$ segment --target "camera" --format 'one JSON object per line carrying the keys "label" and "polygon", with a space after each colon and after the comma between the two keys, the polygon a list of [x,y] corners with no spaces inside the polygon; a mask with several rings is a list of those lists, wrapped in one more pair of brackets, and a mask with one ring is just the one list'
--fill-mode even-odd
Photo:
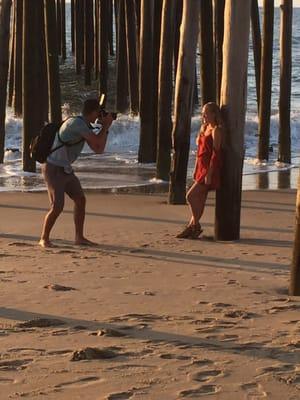
{"label": "camera", "polygon": [[111,114],[111,115],[114,121],[115,120],[117,119],[117,113],[115,112],[107,112],[104,108],[102,109],[101,109],[99,113],[99,117],[105,117],[110,114]]}
{"label": "camera", "polygon": [[112,117],[114,121],[115,120],[117,119],[117,113],[115,112],[107,112],[104,107],[105,95],[106,94],[102,94],[99,101],[100,109],[99,113],[99,117],[105,117],[110,114],[111,114]]}

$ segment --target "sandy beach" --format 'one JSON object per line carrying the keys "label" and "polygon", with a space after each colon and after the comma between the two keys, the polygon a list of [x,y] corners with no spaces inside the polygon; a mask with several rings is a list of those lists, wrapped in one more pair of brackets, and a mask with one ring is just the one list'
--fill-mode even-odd
{"label": "sandy beach", "polygon": [[216,243],[212,240],[214,216],[214,196],[209,198],[203,221],[205,236],[200,240],[181,240],[173,238],[189,218],[187,206],[168,206],[165,195],[117,195],[88,192],[86,232],[88,237],[100,244],[92,249],[73,246],[72,204],[69,200],[53,232],[55,247],[46,251],[37,245],[44,215],[48,208],[47,193],[1,193],[0,205],[0,399],[29,399],[146,400],[207,399],[230,400],[249,399],[296,400],[300,398],[300,301],[288,296],[289,273],[292,251],[295,211],[295,191],[251,191],[243,193],[241,241],[231,243]]}

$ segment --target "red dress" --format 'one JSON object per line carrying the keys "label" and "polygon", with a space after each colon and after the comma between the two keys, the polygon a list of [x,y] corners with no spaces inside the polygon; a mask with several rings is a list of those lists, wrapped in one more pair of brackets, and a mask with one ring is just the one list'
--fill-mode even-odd
{"label": "red dress", "polygon": [[213,145],[213,138],[212,134],[206,135],[200,133],[198,145],[196,164],[194,172],[194,179],[196,182],[205,184],[205,178],[208,172],[209,168],[212,168],[211,184],[209,186],[209,190],[217,190],[220,186],[220,177],[221,161],[221,157],[220,150],[216,151]]}

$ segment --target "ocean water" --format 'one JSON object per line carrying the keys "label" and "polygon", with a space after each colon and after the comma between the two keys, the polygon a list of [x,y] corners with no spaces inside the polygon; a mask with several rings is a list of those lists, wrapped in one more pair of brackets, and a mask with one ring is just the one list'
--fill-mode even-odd
{"label": "ocean water", "polygon": [[[279,117],[278,112],[280,68],[279,49],[279,36],[280,18],[279,9],[276,9],[275,18],[274,47],[272,105],[271,130],[270,144],[272,151],[268,162],[259,163],[256,158],[258,137],[257,138],[258,124],[254,68],[252,46],[250,40],[248,83],[248,104],[245,134],[245,158],[243,176],[243,189],[270,188],[296,188],[299,162],[300,138],[299,132],[300,128],[300,8],[295,8],[293,24],[293,68],[291,114],[292,144],[292,165],[285,165],[277,163]],[[92,154],[88,147],[85,147],[82,155],[74,165],[84,187],[88,189],[98,189],[114,191],[123,190],[164,190],[167,185],[155,180],[155,165],[142,165],[137,162],[137,157],[139,138],[139,118],[128,115],[122,115],[115,121],[110,130],[108,143],[105,154],[101,155]],[[22,131],[22,121],[14,117],[11,110],[7,108],[6,129],[6,145],[5,162],[0,167],[0,191],[27,191],[46,190],[38,167],[37,174],[22,173],[20,152]],[[196,147],[195,140],[200,124],[200,117],[196,113],[192,120],[190,161],[189,166],[189,177],[191,178],[194,163]],[[67,36],[70,40],[70,27],[67,25]]]}

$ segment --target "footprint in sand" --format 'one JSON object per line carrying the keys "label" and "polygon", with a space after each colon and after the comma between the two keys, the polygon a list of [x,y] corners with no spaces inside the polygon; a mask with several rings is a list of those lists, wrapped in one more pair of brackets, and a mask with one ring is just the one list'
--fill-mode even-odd
{"label": "footprint in sand", "polygon": [[20,242],[12,242],[7,244],[9,245],[7,246],[23,247],[34,247],[34,245],[30,243]]}
{"label": "footprint in sand", "polygon": [[72,287],[65,286],[57,284],[47,284],[49,285],[45,285],[44,288],[47,289],[55,291],[71,291],[78,290]]}
{"label": "footprint in sand", "polygon": [[258,375],[255,377],[261,377],[265,375],[271,375],[275,374],[275,375],[284,373],[289,372],[294,372],[295,370],[295,366],[291,364],[277,364],[272,366],[262,367],[257,369]]}
{"label": "footprint in sand", "polygon": [[91,336],[99,336],[116,337],[122,337],[127,336],[126,333],[117,330],[111,329],[107,328],[109,329],[103,329],[96,332],[92,332],[88,334]]}
{"label": "footprint in sand", "polygon": [[87,348],[77,351],[74,352],[72,356],[71,361],[92,360],[102,360],[111,359],[117,357],[119,354],[115,351],[110,348],[102,348],[104,349],[93,348],[87,347]]}
{"label": "footprint in sand", "polygon": [[15,371],[19,370],[24,369],[34,360],[32,359],[16,359],[14,360],[10,360],[0,361],[0,371]]}
{"label": "footprint in sand", "polygon": [[223,317],[232,318],[250,319],[256,316],[256,314],[242,310],[231,310],[233,311],[226,312]]}
{"label": "footprint in sand", "polygon": [[201,285],[193,286],[190,288],[188,289],[194,289],[202,291],[205,291],[207,289],[207,285],[205,284],[199,284]]}
{"label": "footprint in sand", "polygon": [[209,302],[205,301],[202,301],[202,300],[196,303],[199,305],[209,305]]}
{"label": "footprint in sand", "polygon": [[205,339],[210,340],[216,340],[222,342],[229,342],[234,341],[234,342],[238,340],[239,338],[239,336],[237,335],[230,335],[225,334],[220,336],[216,335],[213,335],[205,336]]}
{"label": "footprint in sand", "polygon": [[19,347],[21,348],[11,348],[7,350],[7,353],[18,353],[22,355],[23,356],[36,356],[38,352],[39,356],[40,355],[44,354],[46,351],[45,349],[39,348]]}
{"label": "footprint in sand", "polygon": [[89,376],[91,377],[86,377],[71,381],[61,383],[54,386],[55,388],[60,389],[65,387],[72,388],[76,388],[88,386],[92,384],[98,383],[102,380],[99,377],[95,376]]}
{"label": "footprint in sand", "polygon": [[214,379],[221,376],[224,376],[224,372],[221,370],[215,369],[211,369],[209,370],[205,370],[197,372],[191,375],[190,374],[190,379],[194,381],[203,382],[209,382]]}
{"label": "footprint in sand", "polygon": [[199,388],[181,391],[179,394],[180,397],[187,398],[196,398],[205,396],[210,395],[216,394],[216,393],[220,392],[221,388],[219,386],[211,385],[203,385],[199,387]]}
{"label": "footprint in sand", "polygon": [[64,355],[68,354],[73,353],[73,350],[69,349],[63,349],[61,350],[52,350],[47,352],[47,355],[53,356],[58,355]]}
{"label": "footprint in sand", "polygon": [[230,280],[226,281],[226,284],[229,285],[240,285],[240,282],[236,280],[232,279],[228,279]]}
{"label": "footprint in sand", "polygon": [[241,387],[246,393],[246,399],[249,400],[257,400],[262,399],[267,397],[267,393],[264,391],[263,390],[261,385],[254,382],[251,382],[243,384],[242,383]]}
{"label": "footprint in sand", "polygon": [[209,306],[217,308],[226,308],[234,306],[232,304],[219,302],[217,303],[209,303]]}
{"label": "footprint in sand", "polygon": [[268,310],[266,311],[270,314],[273,314],[278,313],[284,311],[291,311],[298,310],[300,309],[300,305],[296,304],[289,304],[291,305],[281,306],[275,306]]}
{"label": "footprint in sand", "polygon": [[207,359],[203,359],[201,360],[192,360],[192,361],[191,365],[204,366],[210,365],[215,363],[211,360]]}
{"label": "footprint in sand", "polygon": [[15,379],[5,378],[1,378],[0,376],[0,385],[8,385],[13,384],[14,380]]}
{"label": "footprint in sand", "polygon": [[130,399],[133,395],[134,393],[131,391],[126,391],[128,392],[124,392],[109,394],[106,399],[109,400],[125,400]]}
{"label": "footprint in sand", "polygon": [[160,316],[152,314],[127,314],[115,317],[109,319],[108,322],[117,322],[130,321],[137,322],[135,321],[142,322],[148,322],[163,321],[167,319],[169,319],[165,316]]}
{"label": "footprint in sand", "polygon": [[60,326],[65,324],[66,323],[62,321],[57,319],[54,319],[38,318],[36,319],[27,321],[22,323],[19,323],[15,326],[18,328],[29,328],[36,327],[40,328],[55,327]]}
{"label": "footprint in sand", "polygon": [[63,249],[59,250],[53,251],[54,254],[62,254],[60,255],[67,254],[76,254],[77,252],[73,250],[70,250]]}
{"label": "footprint in sand", "polygon": [[[10,257],[14,257],[15,255],[12,254],[0,253],[0,258]],[[5,271],[0,271],[0,273],[5,273]]]}
{"label": "footprint in sand", "polygon": [[163,353],[165,354],[160,354],[159,357],[163,359],[167,359],[170,360],[168,359],[177,360],[190,360],[190,357],[188,356],[179,355],[175,354],[167,353]]}

